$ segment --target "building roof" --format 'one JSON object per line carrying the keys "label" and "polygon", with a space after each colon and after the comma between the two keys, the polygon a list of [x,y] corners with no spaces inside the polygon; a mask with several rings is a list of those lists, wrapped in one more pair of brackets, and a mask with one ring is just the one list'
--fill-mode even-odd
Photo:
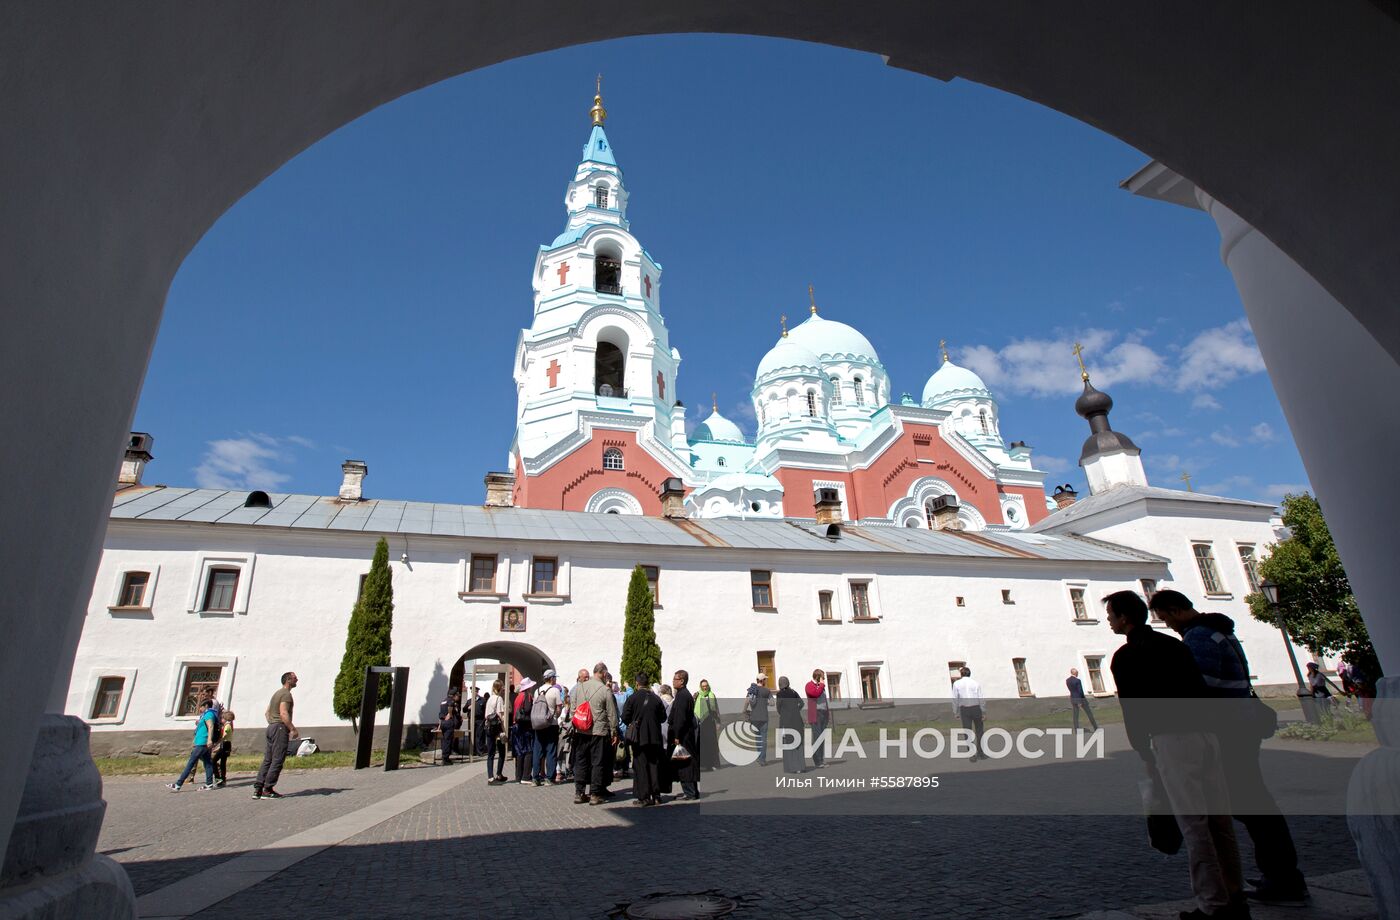
{"label": "building roof", "polygon": [[1160,487],[1131,485],[1120,485],[1101,493],[1086,497],[1065,508],[1056,511],[1030,528],[1032,532],[1041,533],[1058,530],[1079,523],[1092,516],[1141,500],[1165,501],[1186,504],[1229,506],[1242,509],[1250,508],[1270,514],[1274,513],[1274,506],[1270,504]]}
{"label": "building roof", "polygon": [[854,328],[842,322],[829,320],[816,313],[812,313],[807,320],[791,330],[790,338],[823,359],[839,359],[847,357],[864,358],[875,362],[879,361],[877,353],[867,338]]}
{"label": "building roof", "polygon": [[963,533],[883,526],[843,525],[838,540],[825,537],[826,528],[810,520],[674,519],[641,516],[387,500],[342,502],[333,497],[272,493],[271,508],[244,508],[248,492],[144,485],[116,494],[111,514],[112,520],[170,521],[283,529],[393,533],[504,540],[532,540],[602,544],[869,553],[1012,560],[1137,563],[1161,563],[1167,560],[1141,551],[1075,536],[996,532]]}
{"label": "building roof", "polygon": [[788,336],[784,336],[768,351],[760,361],[754,379],[761,379],[771,373],[792,369],[810,370],[813,376],[820,374],[820,361],[817,355]]}
{"label": "building roof", "polygon": [[582,156],[582,162],[592,162],[614,166],[618,166],[602,125],[595,124],[592,128],[589,138],[583,149]]}
{"label": "building roof", "polygon": [[922,405],[931,406],[947,398],[957,398],[981,396],[990,398],[990,392],[983,381],[975,372],[945,360],[939,368],[927,381],[922,393]]}
{"label": "building roof", "polygon": [[742,444],[746,443],[743,433],[737,424],[722,416],[716,408],[693,432],[692,440],[728,441]]}

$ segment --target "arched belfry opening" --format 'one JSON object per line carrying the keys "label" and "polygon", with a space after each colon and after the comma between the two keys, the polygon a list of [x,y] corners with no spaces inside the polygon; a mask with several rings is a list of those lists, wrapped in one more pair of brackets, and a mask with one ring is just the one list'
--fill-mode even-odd
{"label": "arched belfry opening", "polygon": [[[595,290],[600,293],[611,294],[621,294],[621,253],[610,246],[603,246],[597,251],[595,259]],[[607,196],[607,190],[603,187],[602,194]]]}
{"label": "arched belfry opening", "polygon": [[622,397],[627,395],[624,385],[627,342],[627,337],[620,329],[610,328],[601,333],[598,340],[595,355],[594,388],[596,395]]}

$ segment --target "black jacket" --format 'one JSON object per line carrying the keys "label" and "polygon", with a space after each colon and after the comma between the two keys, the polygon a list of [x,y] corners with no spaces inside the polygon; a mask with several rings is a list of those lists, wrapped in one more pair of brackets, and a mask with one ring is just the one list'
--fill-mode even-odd
{"label": "black jacket", "polygon": [[687,688],[683,687],[676,690],[668,718],[668,738],[672,745],[681,744],[693,755],[688,759],[671,762],[675,779],[684,782],[698,782],[700,773],[698,723],[694,714],[694,697]]}
{"label": "black jacket", "polygon": [[665,709],[661,699],[648,688],[637,688],[627,700],[623,708],[620,719],[627,727],[627,741],[640,746],[659,746],[663,743],[662,734],[662,726],[665,721]]}
{"label": "black jacket", "polygon": [[1155,734],[1214,731],[1207,707],[1198,702],[1208,696],[1207,688],[1193,657],[1186,644],[1144,625],[1133,628],[1125,643],[1113,656],[1111,668],[1122,705],[1125,727],[1132,747],[1146,759],[1151,760],[1150,739]]}

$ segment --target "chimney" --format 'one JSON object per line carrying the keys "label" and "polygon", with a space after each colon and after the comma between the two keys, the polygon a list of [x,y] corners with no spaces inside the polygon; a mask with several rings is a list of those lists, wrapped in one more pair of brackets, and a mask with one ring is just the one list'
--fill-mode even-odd
{"label": "chimney", "polygon": [[820,488],[815,491],[815,511],[816,523],[820,526],[840,524],[843,519],[840,499],[838,490],[833,488]]}
{"label": "chimney", "polygon": [[141,432],[130,432],[118,478],[118,485],[140,485],[145,465],[153,458],[150,452],[154,442],[153,435]]}
{"label": "chimney", "polygon": [[1058,509],[1062,509],[1074,504],[1077,499],[1077,493],[1071,484],[1066,484],[1056,487],[1052,496]]}
{"label": "chimney", "polygon": [[339,500],[345,502],[357,502],[363,500],[363,481],[367,473],[367,465],[364,461],[354,460],[347,460],[342,464],[343,480],[339,492]]}
{"label": "chimney", "polygon": [[671,477],[663,482],[660,494],[663,516],[671,518],[681,518],[686,516],[684,506],[684,487],[681,478]]}
{"label": "chimney", "polygon": [[488,472],[485,476],[486,497],[485,502],[486,507],[512,507],[515,478],[513,474],[505,472]]}
{"label": "chimney", "polygon": [[927,507],[933,514],[934,529],[955,531],[962,530],[963,526],[958,516],[959,503],[957,497],[953,495],[940,495],[929,502]]}

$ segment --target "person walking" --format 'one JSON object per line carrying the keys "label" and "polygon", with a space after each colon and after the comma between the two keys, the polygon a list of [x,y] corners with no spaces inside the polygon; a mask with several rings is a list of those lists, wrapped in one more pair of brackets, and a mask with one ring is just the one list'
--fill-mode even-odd
{"label": "person walking", "polygon": [[193,772],[197,763],[203,762],[205,772],[205,782],[201,789],[210,790],[216,788],[214,782],[214,768],[210,753],[210,746],[218,730],[218,720],[213,708],[213,701],[207,698],[200,702],[200,713],[197,720],[193,737],[193,745],[187,763],[175,782],[166,785],[171,792],[179,792],[185,781]]}
{"label": "person walking", "polygon": [[454,687],[440,704],[438,722],[441,739],[440,752],[440,761],[443,766],[451,765],[451,757],[456,733],[461,725],[461,715],[460,692]]}
{"label": "person walking", "polygon": [[767,677],[765,673],[760,672],[746,692],[744,713],[755,732],[759,767],[767,766],[767,754],[769,713],[768,702],[773,693],[766,685]]}
{"label": "person walking", "polygon": [[698,723],[698,733],[700,748],[699,756],[702,771],[710,771],[720,768],[721,760],[718,749],[718,731],[721,717],[717,698],[713,692],[708,681],[703,678],[699,684],[699,692],[695,698],[694,710]]}
{"label": "person walking", "polygon": [[1080,715],[1081,709],[1092,725],[1092,730],[1096,732],[1099,728],[1082,685],[1077,668],[1071,668],[1066,683],[1072,708],[1073,718],[1073,731],[1077,734],[1080,730]]}
{"label": "person walking", "polygon": [[525,677],[519,686],[512,708],[511,741],[511,751],[515,764],[515,782],[524,783],[533,763],[534,732],[531,726],[532,691],[536,684],[532,678]]}
{"label": "person walking", "polygon": [[286,672],[281,677],[281,686],[272,696],[265,714],[267,725],[264,757],[253,786],[253,800],[278,799],[283,797],[275,788],[285,760],[289,741],[301,737],[293,722],[294,701],[291,691],[299,684],[295,672]]}
{"label": "person walking", "polygon": [[485,724],[488,743],[486,756],[487,782],[492,785],[506,782],[503,772],[506,750],[506,718],[508,714],[504,696],[503,680],[498,679],[493,682],[485,708]]}
{"label": "person walking", "polygon": [[562,708],[562,699],[560,691],[556,685],[556,673],[552,668],[543,672],[544,683],[536,689],[531,712],[531,725],[534,737],[533,744],[532,774],[535,786],[542,786],[547,780],[551,786],[556,784],[557,755],[559,732],[559,715]]}
{"label": "person walking", "polygon": [[963,729],[972,731],[974,740],[974,752],[969,762],[987,759],[983,751],[984,717],[984,697],[980,684],[971,677],[972,672],[969,667],[963,666],[959,669],[960,677],[952,686],[954,715],[960,719]]}
{"label": "person walking", "polygon": [[1109,628],[1127,640],[1113,655],[1111,670],[1117,687],[1129,742],[1145,763],[1153,784],[1164,791],[1174,813],[1187,850],[1192,889],[1198,903],[1197,910],[1181,913],[1182,920],[1246,920],[1251,915],[1243,893],[1243,881],[1219,745],[1211,720],[1212,709],[1197,702],[1207,697],[1207,686],[1187,645],[1148,626],[1148,606],[1132,591],[1119,591],[1104,598]]}
{"label": "person walking", "polygon": [[690,801],[699,800],[698,785],[700,774],[698,727],[694,712],[694,699],[688,688],[689,674],[684,670],[676,670],[671,681],[674,699],[667,716],[668,757],[671,774],[681,785],[683,798]]}
{"label": "person walking", "polygon": [[802,749],[804,738],[804,727],[802,715],[802,697],[791,688],[789,679],[784,675],[778,678],[779,690],[776,696],[776,706],[778,713],[778,743],[782,754],[783,770],[787,773],[800,773],[805,771],[805,760]]}
{"label": "person walking", "polygon": [[826,735],[830,720],[830,709],[824,673],[820,668],[812,672],[812,678],[805,687],[805,694],[807,698],[807,722],[810,726],[812,735],[812,757],[814,769],[824,769],[826,752],[830,741]]}
{"label": "person walking", "polygon": [[1287,822],[1264,781],[1260,767],[1260,748],[1264,736],[1247,718],[1262,703],[1249,701],[1254,695],[1249,676],[1249,664],[1230,617],[1217,613],[1199,613],[1185,595],[1167,588],[1155,593],[1148,606],[1167,626],[1180,635],[1200,671],[1210,698],[1235,701],[1224,705],[1227,729],[1218,735],[1226,784],[1234,817],[1243,825],[1253,844],[1256,865],[1261,877],[1248,896],[1264,902],[1301,902],[1309,896],[1306,881],[1299,869],[1296,848]]}
{"label": "person walking", "polygon": [[665,713],[660,698],[649,689],[646,680],[647,675],[638,674],[632,691],[618,719],[627,725],[628,740],[633,754],[633,789],[636,805],[647,807],[660,804],[660,779],[659,772],[663,749],[662,742]]}
{"label": "person walking", "polygon": [[1316,662],[1307,662],[1306,667],[1307,682],[1314,700],[1318,701],[1317,705],[1324,718],[1331,720],[1333,701],[1328,679],[1321,672],[1319,666]]}
{"label": "person walking", "polygon": [[233,750],[232,739],[232,733],[236,716],[232,710],[225,709],[222,713],[220,724],[221,731],[212,757],[214,766],[215,786],[219,788],[225,787],[226,783],[227,761]]}
{"label": "person walking", "polygon": [[606,783],[604,774],[605,752],[611,748],[615,741],[618,718],[615,701],[605,678],[608,669],[603,662],[595,664],[591,677],[578,685],[573,720],[575,730],[575,804],[601,805],[605,802]]}

